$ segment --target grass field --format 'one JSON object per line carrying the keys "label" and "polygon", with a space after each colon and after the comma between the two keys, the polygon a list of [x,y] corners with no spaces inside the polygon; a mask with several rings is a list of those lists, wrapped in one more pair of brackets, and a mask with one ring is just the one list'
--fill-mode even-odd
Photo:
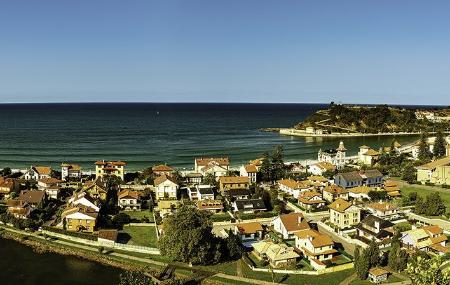
{"label": "grass field", "polygon": [[154,219],[153,212],[152,212],[148,210],[143,210],[141,211],[124,211],[122,212],[128,215],[129,215],[132,220],[140,220],[144,218],[148,218],[150,222],[154,222]]}
{"label": "grass field", "polygon": [[421,188],[420,186],[405,186],[401,188],[401,193],[403,196],[407,195],[412,192],[416,192],[421,196],[424,198],[430,193],[438,192],[443,200],[447,207],[447,209],[450,209],[450,189],[435,190],[430,188],[424,188],[426,187]]}
{"label": "grass field", "polygon": [[128,234],[130,237],[130,241],[129,239],[128,244],[145,246],[152,247],[157,247],[156,227],[152,226],[148,227],[140,226],[124,226],[122,233]]}

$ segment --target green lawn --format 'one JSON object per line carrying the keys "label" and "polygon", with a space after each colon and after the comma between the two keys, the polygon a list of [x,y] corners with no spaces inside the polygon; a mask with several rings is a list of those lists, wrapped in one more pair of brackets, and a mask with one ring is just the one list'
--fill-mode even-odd
{"label": "green lawn", "polygon": [[122,211],[122,213],[129,215],[132,220],[137,220],[139,221],[145,218],[149,218],[149,222],[154,222],[154,219],[153,212],[152,212],[148,210],[143,210],[141,211]]}
{"label": "green lawn", "polygon": [[424,198],[430,193],[437,192],[441,195],[440,196],[446,205],[447,209],[450,209],[450,190],[446,191],[446,189],[442,189],[445,191],[437,191],[432,189],[428,189],[410,186],[405,186],[401,188],[401,192],[402,196],[405,196],[412,192],[418,192],[416,193]]}
{"label": "green lawn", "polygon": [[123,231],[122,229],[121,233],[128,234],[130,239],[128,240],[127,244],[138,245],[152,247],[157,247],[156,227],[152,226],[149,227],[145,226],[124,226]]}

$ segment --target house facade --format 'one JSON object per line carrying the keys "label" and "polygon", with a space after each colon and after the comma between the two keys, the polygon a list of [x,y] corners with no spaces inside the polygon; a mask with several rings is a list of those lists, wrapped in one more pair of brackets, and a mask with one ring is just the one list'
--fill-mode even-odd
{"label": "house facade", "polygon": [[249,164],[241,166],[240,171],[240,176],[247,177],[249,178],[250,183],[256,183],[258,170],[256,166],[252,164]]}
{"label": "house facade", "polygon": [[61,165],[61,178],[62,180],[66,180],[69,178],[80,179],[81,177],[81,169],[80,165],[77,164],[63,163]]}
{"label": "house facade", "polygon": [[317,270],[322,269],[326,267],[324,261],[331,260],[333,256],[337,254],[337,250],[334,249],[334,242],[329,236],[312,229],[308,229],[295,233],[295,247],[301,251],[305,257],[309,260],[312,267]]}
{"label": "house facade", "polygon": [[176,199],[177,197],[177,192],[179,188],[179,185],[170,177],[165,175],[161,175],[154,180],[155,191],[157,200],[166,199]]}
{"label": "house facade", "polygon": [[196,158],[194,161],[194,170],[196,173],[200,173],[204,176],[208,174],[212,174],[216,177],[225,176],[229,169],[230,162],[228,157],[219,157],[215,158]]}
{"label": "house facade", "polygon": [[43,166],[31,166],[25,173],[23,177],[24,177],[25,180],[33,180],[37,181],[44,178],[50,178],[52,170],[51,167]]}
{"label": "house facade", "polygon": [[333,203],[329,205],[330,221],[333,225],[340,229],[350,228],[351,227],[358,224],[360,221],[360,209],[349,202],[345,200],[341,199],[336,199]]}
{"label": "house facade", "polygon": [[310,226],[304,217],[302,213],[290,213],[286,214],[280,215],[274,218],[271,223],[275,232],[280,233],[283,239],[291,239],[295,238],[295,233],[303,230],[310,229]]}
{"label": "house facade", "polygon": [[434,184],[443,185],[443,184],[450,185],[450,155],[441,159],[436,160],[431,162],[417,167],[417,181],[424,183],[429,182]]}
{"label": "house facade", "polygon": [[330,203],[331,203],[335,200],[341,198],[339,199],[347,200],[349,199],[349,195],[347,190],[337,185],[332,184],[334,185],[329,185],[324,188],[322,192],[323,198],[325,200]]}
{"label": "house facade", "polygon": [[61,215],[63,222],[63,226],[66,230],[70,231],[87,232],[94,232],[98,215],[98,211],[92,208],[82,205],[78,205],[76,206],[69,206]]}
{"label": "house facade", "polygon": [[363,186],[370,186],[368,187],[381,186],[383,183],[383,175],[380,171],[376,169],[361,171],[356,171],[341,173],[335,175],[335,184],[345,189],[354,187]]}
{"label": "house facade", "polygon": [[236,189],[248,189],[250,185],[250,181],[249,177],[245,176],[223,176],[219,177],[219,188],[222,194],[223,194],[229,190]]}
{"label": "house facade", "polygon": [[141,209],[140,194],[140,193],[136,191],[127,190],[123,190],[119,192],[118,193],[118,205],[122,210],[129,211],[133,211],[131,210],[137,211]]}
{"label": "house facade", "polygon": [[345,166],[346,160],[346,149],[342,140],[339,144],[338,148],[334,149],[330,149],[323,151],[320,149],[318,153],[318,162],[327,162],[333,165],[338,169],[339,169]]}
{"label": "house facade", "polygon": [[97,178],[103,178],[109,176],[115,176],[119,178],[123,181],[124,179],[125,169],[126,163],[121,161],[106,161],[102,160],[104,161],[99,161],[95,162],[96,170],[95,169],[96,177]]}

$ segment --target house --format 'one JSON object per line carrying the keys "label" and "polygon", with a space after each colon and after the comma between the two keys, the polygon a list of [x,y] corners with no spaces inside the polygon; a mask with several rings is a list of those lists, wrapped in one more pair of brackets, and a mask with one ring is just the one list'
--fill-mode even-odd
{"label": "house", "polygon": [[247,243],[247,245],[249,245],[248,241],[253,242],[257,240],[261,240],[264,236],[264,230],[261,224],[257,222],[251,222],[247,223],[242,223],[235,225],[234,230],[234,234],[238,236],[243,243]]}
{"label": "house", "polygon": [[377,267],[373,268],[371,268],[368,273],[368,278],[371,282],[376,283],[386,282],[388,278],[388,276],[390,272],[384,269]]}
{"label": "house", "polygon": [[336,249],[334,249],[334,242],[329,236],[312,229],[307,229],[295,233],[295,247],[300,250],[303,254],[310,262],[311,266],[317,270],[323,269],[327,266],[324,262],[332,259],[334,255],[338,253]]}
{"label": "house", "polygon": [[171,176],[167,176],[163,174],[155,179],[154,182],[156,197],[157,200],[164,199],[177,199],[177,193],[179,186],[174,180]]}
{"label": "house", "polygon": [[361,171],[356,171],[341,173],[335,175],[335,184],[342,187],[346,189],[359,186],[363,186],[363,185],[372,187],[377,186],[381,186],[383,182],[383,175],[380,171],[376,169]]}
{"label": "house", "polygon": [[431,251],[441,255],[445,254],[450,252],[450,248],[446,248],[447,236],[443,232],[442,228],[438,226],[424,226],[424,227],[407,231],[402,234],[401,240],[404,247],[408,249],[418,249],[424,251]]}
{"label": "house", "polygon": [[102,229],[98,231],[98,236],[97,240],[99,243],[100,244],[108,246],[112,246],[117,242],[118,234],[118,230],[114,229]]}
{"label": "house", "polygon": [[397,210],[398,212],[398,210],[397,206],[391,203],[379,201],[380,202],[377,202],[371,203],[367,205],[367,209],[375,216],[385,219],[389,219],[394,218],[398,216]]}
{"label": "house", "polygon": [[93,181],[87,181],[84,185],[82,189],[84,191],[90,194],[93,198],[98,199],[105,201],[106,199],[107,192],[108,192],[105,180],[101,178],[98,178]]}
{"label": "house", "polygon": [[84,191],[80,191],[82,192],[75,193],[69,198],[68,203],[70,205],[76,206],[78,205],[82,205],[90,208],[96,210],[94,211],[99,212],[100,208],[99,206],[99,202],[88,193]]}
{"label": "house", "polygon": [[249,189],[229,189],[225,194],[225,195],[229,201],[238,200],[245,200],[250,198],[252,193],[251,192]]}
{"label": "house", "polygon": [[290,247],[285,244],[278,244],[271,241],[260,241],[253,244],[253,249],[252,253],[260,260],[268,261],[271,266],[276,268],[291,265],[295,265],[300,255],[296,253],[293,247]]}
{"label": "house", "polygon": [[401,197],[400,188],[397,182],[390,180],[388,180],[384,182],[383,189],[387,192],[388,196],[392,198],[396,198]]}
{"label": "house", "polygon": [[52,199],[56,200],[60,198],[61,192],[61,187],[57,185],[53,185],[44,189],[45,192],[50,199]]}
{"label": "house", "polygon": [[23,177],[24,177],[25,180],[33,180],[37,181],[43,178],[50,178],[51,176],[52,171],[51,167],[43,166],[31,166],[25,173]]}
{"label": "house", "polygon": [[223,203],[221,200],[211,200],[208,199],[204,200],[200,200],[196,202],[197,209],[207,211],[214,213],[217,213],[223,211],[224,208]]}
{"label": "house", "polygon": [[61,165],[61,179],[63,180],[67,180],[70,178],[76,179],[80,179],[81,177],[81,169],[80,165],[77,164],[63,163]]}
{"label": "house", "polygon": [[309,185],[322,189],[329,184],[329,179],[326,178],[320,175],[312,175],[306,178],[308,179],[305,181],[309,183]]}
{"label": "house", "polygon": [[249,178],[250,183],[256,183],[258,170],[256,166],[252,164],[249,164],[241,166],[240,171],[240,176],[247,177]]}
{"label": "house", "polygon": [[330,218],[330,222],[339,229],[343,229],[351,227],[358,224],[360,221],[360,209],[349,202],[345,200],[341,199],[336,199],[333,203],[329,205]]}
{"label": "house", "polygon": [[101,160],[103,161],[99,161],[95,162],[96,170],[95,169],[96,178],[103,178],[107,176],[115,176],[119,178],[123,181],[124,180],[124,176],[126,163],[121,161],[109,161]]}
{"label": "house", "polygon": [[296,181],[292,179],[282,179],[277,181],[278,186],[280,191],[282,191],[289,195],[291,195],[298,200],[298,196],[299,198],[301,192],[312,190],[313,188],[309,183],[302,181]]}
{"label": "house", "polygon": [[234,212],[249,213],[254,213],[264,211],[268,210],[267,209],[263,200],[261,199],[248,199],[244,200],[237,200],[232,203],[232,207]]}
{"label": "house", "polygon": [[188,194],[191,193],[189,196],[191,197],[191,200],[196,200],[194,199],[203,200],[214,200],[215,198],[215,194],[211,186],[209,185],[195,185],[195,187],[193,191],[191,187],[190,189],[189,187]]}
{"label": "house", "polygon": [[186,182],[190,184],[201,184],[203,179],[203,175],[200,173],[190,172],[185,175]]}
{"label": "house", "polygon": [[216,177],[225,176],[229,169],[230,162],[228,157],[221,157],[217,158],[196,158],[194,161],[194,171],[198,173],[200,173],[204,176],[207,174],[212,174]]}
{"label": "house", "polygon": [[163,175],[170,176],[173,174],[174,170],[172,167],[165,165],[157,165],[152,167],[152,171],[155,175],[159,176]]}
{"label": "house", "polygon": [[0,196],[6,195],[10,195],[13,192],[18,192],[19,188],[19,182],[16,180],[17,179],[0,177]]}
{"label": "house", "polygon": [[63,222],[63,226],[66,230],[71,231],[75,231],[94,232],[98,215],[98,211],[94,209],[84,205],[79,204],[75,206],[70,205],[62,212],[61,217]]}
{"label": "house", "polygon": [[32,207],[30,208],[35,208],[39,206],[42,206],[44,202],[45,204],[46,198],[46,193],[42,191],[36,190],[22,190],[19,195],[17,199],[27,203]]}
{"label": "house", "polygon": [[373,240],[385,246],[389,246],[390,240],[394,235],[394,230],[393,228],[394,224],[389,221],[383,219],[379,217],[372,215],[368,215],[356,226],[358,239],[363,241],[364,243],[369,244]]}
{"label": "house", "polygon": [[219,177],[219,188],[222,194],[225,194],[225,192],[231,189],[249,189],[250,184],[250,180],[249,177],[243,176],[223,176]]}
{"label": "house", "polygon": [[330,162],[322,161],[323,162],[318,162],[311,165],[309,167],[308,171],[314,175],[323,175],[324,172],[330,171],[334,172],[336,169],[336,167],[332,164]]}
{"label": "house", "polygon": [[315,191],[307,191],[300,194],[300,195],[298,199],[298,203],[303,209],[310,210],[319,209],[325,206],[325,202],[322,197],[322,194],[319,193]]}
{"label": "house", "polygon": [[283,239],[290,239],[294,238],[294,234],[299,231],[310,229],[310,226],[304,217],[302,213],[292,213],[280,215],[274,218],[271,223],[273,227],[274,231],[281,234]]}
{"label": "house", "polygon": [[180,201],[176,200],[159,200],[157,206],[157,210],[158,210],[161,217],[162,218],[163,218],[176,212],[179,207],[180,209],[181,205]]}
{"label": "house", "polygon": [[380,153],[377,151],[365,145],[364,145],[360,147],[358,154],[358,162],[365,165],[372,165],[379,159]]}
{"label": "house", "polygon": [[322,192],[323,198],[325,200],[331,203],[335,200],[341,198],[339,199],[347,200],[349,199],[349,195],[347,190],[337,185],[333,184],[334,185],[329,185],[324,188]]}
{"label": "house", "polygon": [[54,186],[58,186],[64,181],[55,178],[51,178],[51,177],[49,178],[43,178],[39,180],[38,179],[37,185],[39,190],[44,190],[50,187]]}
{"label": "house", "polygon": [[338,148],[334,149],[330,149],[323,151],[320,149],[318,153],[318,162],[325,162],[329,163],[333,165],[338,169],[340,169],[344,167],[346,162],[346,149],[342,140],[339,144]]}
{"label": "house", "polygon": [[287,165],[288,172],[291,174],[296,175],[300,175],[307,172],[307,168],[299,162],[292,162]]}
{"label": "house", "polygon": [[359,186],[351,188],[348,188],[347,190],[349,194],[349,197],[357,200],[361,200],[365,199],[369,200],[370,198],[369,193],[372,191],[377,191],[373,188],[365,185],[361,186]]}
{"label": "house", "polygon": [[126,211],[133,210],[141,210],[140,193],[136,191],[127,190],[123,190],[119,192],[118,193],[118,205],[121,209]]}
{"label": "house", "polygon": [[30,206],[27,202],[21,200],[15,199],[6,200],[7,212],[8,213],[14,216],[15,218],[24,219],[28,218],[32,210]]}
{"label": "house", "polygon": [[441,159],[436,160],[420,166],[416,167],[417,171],[417,181],[423,183],[427,182],[440,185],[447,184],[445,185],[450,185],[450,155]]}
{"label": "house", "polygon": [[260,168],[264,159],[265,158],[262,157],[252,160],[249,161],[249,164],[254,165],[259,172],[259,170]]}

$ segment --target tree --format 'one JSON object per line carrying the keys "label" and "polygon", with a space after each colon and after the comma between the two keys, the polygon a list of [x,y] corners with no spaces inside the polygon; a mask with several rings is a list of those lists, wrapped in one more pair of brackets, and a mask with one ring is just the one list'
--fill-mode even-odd
{"label": "tree", "polygon": [[119,213],[113,217],[112,221],[116,227],[120,228],[121,230],[123,227],[123,225],[128,224],[129,224],[131,219],[129,215],[124,213]]}
{"label": "tree", "polygon": [[379,263],[380,259],[380,251],[378,246],[375,240],[371,240],[370,244],[369,242],[369,247],[365,250],[365,254],[367,254],[370,268],[372,267],[376,267]]}
{"label": "tree", "polygon": [[427,142],[427,138],[425,133],[422,133],[420,140],[419,145],[418,159],[422,161],[428,161],[430,160],[432,155],[429,150],[429,147]]}
{"label": "tree", "polygon": [[430,259],[426,259],[420,256],[411,260],[407,265],[407,273],[415,285],[439,285],[450,284],[450,275],[449,271],[442,271],[441,267],[444,261],[440,256],[436,256]]}
{"label": "tree", "polygon": [[363,250],[360,254],[360,250],[359,247],[356,247],[354,255],[355,256],[354,261],[354,265],[356,274],[360,280],[364,280],[367,278],[368,272],[370,268],[370,264],[369,255],[367,254],[367,250]]}
{"label": "tree", "polygon": [[160,239],[159,245],[162,255],[166,255],[173,260],[185,262],[189,262],[193,264],[213,264],[219,262],[221,258],[221,242],[212,234],[212,223],[210,218],[210,214],[199,210],[192,206],[184,205],[173,215],[164,219],[164,233]]}
{"label": "tree", "polygon": [[209,185],[211,185],[213,187],[218,188],[218,183],[215,176],[213,175],[215,174],[209,173],[205,175],[203,179],[203,183]]}
{"label": "tree", "polygon": [[267,152],[266,151],[263,155],[262,161],[261,162],[260,171],[261,180],[265,182],[267,182],[272,181],[271,172],[271,164],[269,160],[269,156]]}
{"label": "tree", "polygon": [[388,256],[388,266],[393,270],[398,272],[402,271],[406,268],[408,259],[408,255],[407,252],[400,247],[400,243],[397,239],[396,241],[392,241],[392,246]]}
{"label": "tree", "polygon": [[271,170],[272,176],[271,174],[272,181],[275,181],[284,178],[285,174],[285,168],[283,158],[284,160],[284,152],[283,147],[282,145],[278,145],[275,149],[273,153],[271,158],[272,166],[272,172]]}
{"label": "tree", "polygon": [[435,192],[434,193],[430,193],[426,198],[424,210],[424,213],[429,216],[439,216],[445,214],[446,210],[446,206],[441,197],[439,193]]}
{"label": "tree", "polygon": [[435,141],[433,149],[433,154],[434,158],[440,158],[446,155],[446,142],[443,134],[442,131],[438,131],[440,132],[437,132]]}
{"label": "tree", "polygon": [[401,176],[401,178],[409,183],[414,183],[417,179],[417,171],[411,163],[408,163],[403,169]]}
{"label": "tree", "polygon": [[236,260],[241,258],[243,253],[243,249],[239,237],[236,235],[231,231],[229,231],[228,236],[224,241],[225,242],[225,246],[228,259],[232,260]]}
{"label": "tree", "polygon": [[177,170],[173,172],[172,177],[178,185],[181,185],[184,181],[184,179],[180,171]]}
{"label": "tree", "polygon": [[425,211],[425,203],[422,197],[420,196],[418,196],[416,200],[414,211],[414,213],[419,214],[423,214]]}
{"label": "tree", "polygon": [[11,175],[12,172],[11,169],[12,168],[6,167],[2,170],[2,174],[3,176],[7,176]]}

